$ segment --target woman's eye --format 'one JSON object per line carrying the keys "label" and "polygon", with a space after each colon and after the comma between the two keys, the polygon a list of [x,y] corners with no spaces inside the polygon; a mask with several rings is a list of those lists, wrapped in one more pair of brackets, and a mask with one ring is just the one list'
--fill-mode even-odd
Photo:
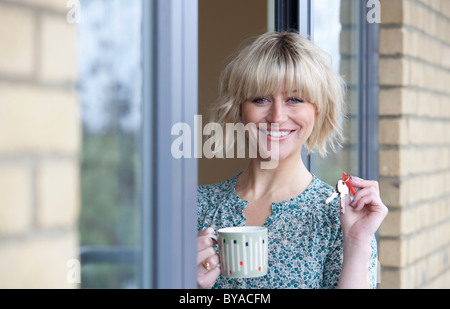
{"label": "woman's eye", "polygon": [[269,100],[268,99],[263,97],[258,97],[260,98],[256,98],[252,100],[253,103],[260,104],[265,104],[269,103]]}
{"label": "woman's eye", "polygon": [[295,103],[303,103],[305,102],[304,99],[300,98],[295,98],[294,96],[292,99],[291,97],[288,101]]}

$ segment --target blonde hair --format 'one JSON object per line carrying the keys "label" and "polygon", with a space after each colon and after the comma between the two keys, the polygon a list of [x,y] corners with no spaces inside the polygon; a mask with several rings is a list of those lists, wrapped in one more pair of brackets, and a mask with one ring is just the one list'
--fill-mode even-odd
{"label": "blonde hair", "polygon": [[[269,32],[258,37],[238,52],[224,70],[220,78],[219,97],[211,112],[211,122],[218,123],[224,128],[227,123],[240,123],[240,106],[248,99],[256,96],[272,94],[282,89],[288,92],[297,91],[301,97],[315,106],[316,112],[315,124],[312,132],[305,144],[308,152],[318,151],[322,156],[326,155],[329,146],[335,152],[343,139],[342,133],[341,118],[344,114],[344,101],[345,85],[341,76],[332,70],[330,63],[331,59],[327,54],[316,46],[312,42],[298,34],[285,32]],[[227,138],[225,150],[233,146],[234,138],[230,139]]]}

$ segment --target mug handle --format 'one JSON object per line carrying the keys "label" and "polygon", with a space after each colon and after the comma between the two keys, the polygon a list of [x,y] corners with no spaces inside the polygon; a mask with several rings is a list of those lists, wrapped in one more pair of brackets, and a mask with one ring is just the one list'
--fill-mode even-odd
{"label": "mug handle", "polygon": [[214,239],[217,243],[218,239],[217,236],[214,234],[207,234],[209,235],[205,235],[205,237],[208,237]]}

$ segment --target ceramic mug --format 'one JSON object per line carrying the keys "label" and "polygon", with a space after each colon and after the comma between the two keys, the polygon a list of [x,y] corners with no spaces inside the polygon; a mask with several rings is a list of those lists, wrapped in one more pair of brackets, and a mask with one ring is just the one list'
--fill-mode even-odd
{"label": "ceramic mug", "polygon": [[245,226],[243,227],[232,227],[219,229],[217,233],[218,237],[215,235],[207,235],[217,241],[219,249],[219,253],[221,274],[226,277],[237,278],[259,277],[267,274],[268,266],[268,238],[267,240],[268,230],[264,227],[259,227]]}

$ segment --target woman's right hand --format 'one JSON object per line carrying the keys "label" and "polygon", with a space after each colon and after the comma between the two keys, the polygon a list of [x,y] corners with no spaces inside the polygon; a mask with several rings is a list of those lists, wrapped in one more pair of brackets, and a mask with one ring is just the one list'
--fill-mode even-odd
{"label": "woman's right hand", "polygon": [[[197,240],[197,280],[198,288],[205,289],[211,288],[214,284],[220,273],[220,270],[218,266],[219,262],[219,258],[215,251],[213,247],[213,239],[205,235],[214,235],[215,233],[213,229],[210,227],[198,233]],[[208,262],[210,270],[206,269],[208,268],[203,265],[203,262]]]}

